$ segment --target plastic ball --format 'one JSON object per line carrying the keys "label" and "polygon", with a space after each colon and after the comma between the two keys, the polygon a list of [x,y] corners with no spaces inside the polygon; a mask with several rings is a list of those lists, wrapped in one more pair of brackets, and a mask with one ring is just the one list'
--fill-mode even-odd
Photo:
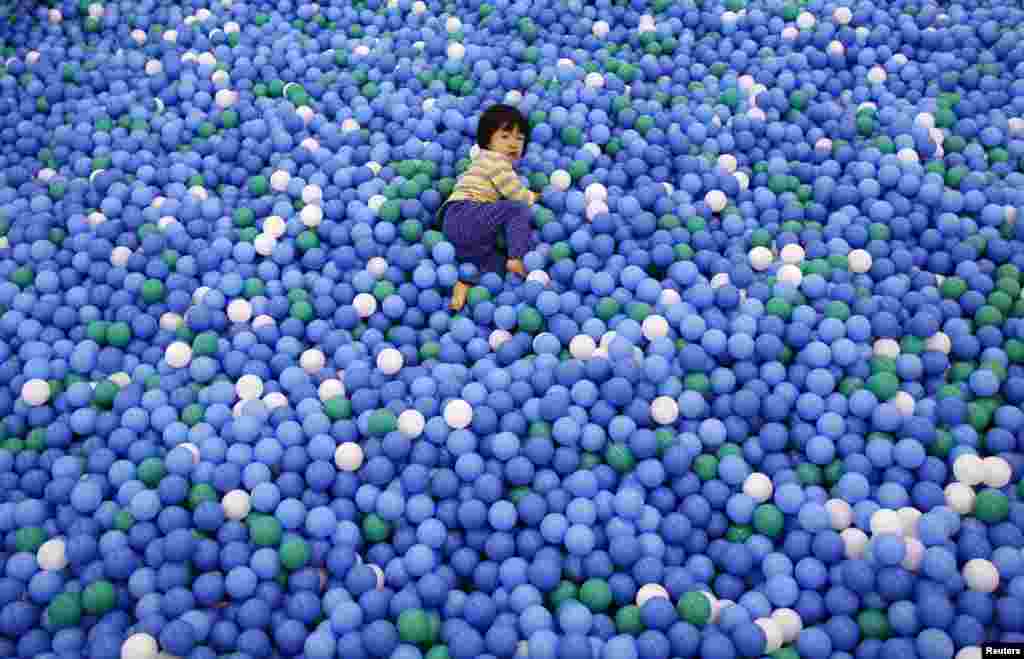
{"label": "plastic ball", "polygon": [[334,458],[335,463],[339,470],[347,472],[353,472],[358,471],[363,464],[364,458],[364,451],[359,445],[353,442],[344,442],[337,447]]}
{"label": "plastic ball", "polygon": [[50,399],[50,386],[44,379],[32,379],[27,381],[22,385],[21,392],[21,397],[28,405],[37,407],[45,404]]}
{"label": "plastic ball", "polygon": [[445,407],[443,413],[443,417],[448,426],[457,430],[463,429],[469,426],[472,421],[474,415],[472,406],[466,401],[461,399],[456,399],[449,402]]}
{"label": "plastic ball", "polygon": [[377,368],[386,375],[393,375],[399,372],[402,368],[404,361],[402,353],[395,349],[391,348],[386,348],[379,353],[377,357]]}

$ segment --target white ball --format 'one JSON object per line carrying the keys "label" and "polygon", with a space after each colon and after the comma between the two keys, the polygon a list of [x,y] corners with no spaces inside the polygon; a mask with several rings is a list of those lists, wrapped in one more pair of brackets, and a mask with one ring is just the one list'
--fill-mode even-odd
{"label": "white ball", "polygon": [[753,107],[748,110],[747,114],[749,119],[757,121],[765,121],[767,116],[765,112],[757,107]]}
{"label": "white ball", "polygon": [[[118,373],[111,374],[108,379],[119,387],[124,387],[131,383],[131,378],[126,372],[116,372]],[[90,383],[91,386],[95,387],[95,383]]]}
{"label": "white ball", "polygon": [[926,349],[930,351],[942,352],[946,354],[950,353],[952,348],[951,339],[948,335],[940,331],[926,340]]}
{"label": "white ball", "polygon": [[833,21],[839,25],[847,25],[852,21],[853,15],[852,11],[849,7],[841,6],[835,9],[833,13]]}
{"label": "white ball", "polygon": [[567,190],[571,185],[572,180],[570,175],[567,171],[559,169],[553,172],[550,177],[550,184],[557,189],[563,191]]}
{"label": "white ball", "polygon": [[922,561],[925,548],[922,542],[915,537],[908,537],[904,539],[906,548],[904,558],[901,562],[902,567],[910,571],[915,571],[919,568]]}
{"label": "white ball", "polygon": [[426,3],[422,0],[416,0],[412,6],[412,13],[416,15],[421,15],[425,13],[428,9]]}
{"label": "white ball", "polygon": [[743,493],[760,503],[767,501],[772,497],[774,488],[770,477],[763,473],[759,472],[752,472],[745,480],[742,487]]}
{"label": "white ball", "polygon": [[251,303],[247,300],[239,298],[231,301],[228,306],[227,311],[227,315],[230,320],[235,323],[243,323],[247,322],[251,319],[253,311]]}
{"label": "white ball", "polygon": [[314,348],[303,352],[300,357],[300,365],[308,374],[314,374],[320,371],[326,365],[326,356],[321,350]]}
{"label": "white ball", "polygon": [[842,531],[850,527],[853,521],[853,511],[848,502],[840,499],[831,499],[826,502],[825,507],[829,514],[832,528],[837,531]]}
{"label": "white ball", "polygon": [[873,264],[873,259],[870,253],[862,249],[855,249],[850,252],[848,256],[848,265],[851,272],[859,274],[867,273],[871,268]]}
{"label": "white ball", "polygon": [[790,284],[797,287],[802,281],[803,274],[799,266],[792,264],[787,264],[780,267],[777,273],[777,277],[778,281]]}
{"label": "white ball", "polygon": [[157,640],[148,634],[142,633],[137,633],[127,638],[121,647],[120,659],[157,659],[159,651]]}
{"label": "white ball", "polygon": [[160,320],[160,329],[167,331],[174,332],[180,327],[184,320],[183,317],[178,314],[171,312],[162,313]]}
{"label": "white ball", "polygon": [[550,282],[550,277],[546,271],[540,270],[534,270],[527,274],[526,281],[536,282],[546,287]]}
{"label": "white ball", "polygon": [[738,164],[736,157],[731,154],[721,154],[718,159],[718,166],[730,174],[736,171]]}
{"label": "white ball", "polygon": [[457,32],[462,29],[462,23],[460,19],[456,17],[449,17],[446,21],[446,29],[449,33],[453,33]]}
{"label": "white ball", "polygon": [[319,142],[315,138],[309,137],[302,140],[300,144],[303,148],[312,153],[316,152],[320,147]]}
{"label": "white ball", "polygon": [[124,267],[128,262],[132,254],[132,250],[125,246],[118,246],[112,250],[110,259],[111,263],[114,267]]}
{"label": "white ball", "polygon": [[751,249],[748,255],[751,267],[756,271],[766,271],[771,265],[774,258],[772,251],[768,248],[763,246],[758,246]]}
{"label": "white ball", "polygon": [[443,413],[444,420],[451,428],[460,430],[466,428],[471,424],[473,416],[473,410],[471,406],[467,401],[460,399],[454,399],[445,406]]}
{"label": "white ball", "polygon": [[323,381],[318,388],[318,395],[321,401],[327,401],[339,396],[345,395],[345,388],[341,380],[334,378],[330,378]]}
{"label": "white ball", "polygon": [[946,486],[944,493],[947,504],[950,508],[959,514],[964,515],[970,514],[974,510],[975,492],[971,487],[961,482],[954,482]]}
{"label": "white ball", "polygon": [[236,489],[225,494],[222,500],[222,505],[226,518],[232,520],[239,521],[246,518],[251,510],[251,499],[249,494],[245,490]]}
{"label": "white ball", "polygon": [[236,22],[230,21],[225,24],[224,28],[224,32],[228,34],[236,33],[240,33],[240,25]]}
{"label": "white ball", "polygon": [[898,391],[892,399],[892,403],[900,413],[905,416],[909,416],[912,415],[916,406],[916,403],[913,397],[910,393],[903,391]]}
{"label": "white ball", "polygon": [[364,455],[363,449],[357,444],[353,442],[345,442],[338,446],[335,452],[335,463],[339,470],[349,472],[354,472],[358,470],[363,463]]}
{"label": "white ball", "polygon": [[784,642],[784,638],[783,631],[779,624],[772,618],[758,618],[753,623],[762,629],[766,640],[765,655],[774,652],[781,648]]}
{"label": "white ball", "polygon": [[263,395],[264,387],[264,383],[260,377],[252,374],[247,374],[240,377],[236,383],[235,387],[238,398],[244,401],[259,399]]}
{"label": "white ball", "polygon": [[61,23],[63,19],[62,12],[58,9],[50,9],[48,12],[48,21],[52,24],[57,24]]}
{"label": "white ball", "polygon": [[200,451],[198,447],[194,444],[190,442],[187,442],[177,445],[187,450],[191,455],[193,464],[198,464],[200,461]]}
{"label": "white ball", "polygon": [[724,192],[720,190],[711,190],[705,195],[704,200],[705,204],[714,212],[720,212],[725,208],[728,202],[727,198]]}
{"label": "white ball", "polygon": [[312,120],[314,118],[315,114],[314,110],[308,106],[301,106],[296,109],[296,113],[302,118],[304,125],[308,125]]}
{"label": "white ball", "polygon": [[986,474],[983,482],[988,486],[994,488],[1002,488],[1008,484],[1012,476],[1012,468],[1004,458],[996,456],[988,456],[983,461]]}
{"label": "white ball", "polygon": [[464,58],[465,54],[465,46],[458,42],[452,42],[447,49],[447,56],[453,60],[460,60]]}
{"label": "white ball", "polygon": [[888,75],[885,69],[880,66],[874,66],[868,71],[867,78],[870,83],[877,84],[884,83],[887,79]]}
{"label": "white ball", "polygon": [[211,75],[211,81],[217,85],[225,85],[229,82],[230,78],[229,73],[223,70],[215,70]]}
{"label": "white ball", "polygon": [[667,336],[669,332],[669,323],[665,318],[659,315],[653,314],[645,319],[642,324],[642,331],[645,337],[650,341]]}
{"label": "white ball", "polygon": [[650,408],[652,419],[659,424],[666,425],[674,423],[677,419],[679,415],[679,406],[677,401],[670,396],[659,396],[652,401]]}
{"label": "white ball", "polygon": [[312,184],[308,184],[304,186],[301,195],[302,201],[306,204],[317,204],[321,203],[323,195],[322,189],[318,185]]}
{"label": "white ball", "polygon": [[207,190],[202,185],[196,185],[189,188],[189,193],[195,198],[200,201],[204,201],[209,198],[209,194]]}
{"label": "white ball", "polygon": [[351,132],[356,131],[360,129],[360,125],[355,119],[351,118],[347,118],[342,121],[341,127],[343,132]]}
{"label": "white ball", "polygon": [[404,358],[402,354],[399,350],[392,348],[385,348],[377,355],[376,362],[377,368],[386,375],[393,375],[399,372],[402,368],[404,364]]}
{"label": "white ball", "polygon": [[281,392],[273,392],[263,396],[263,401],[269,410],[273,410],[278,408],[287,406],[288,402],[287,397]]}
{"label": "white ball", "polygon": [[912,537],[917,535],[917,529],[918,521],[922,515],[921,511],[912,507],[907,506],[900,508],[897,512],[901,518],[903,533],[904,537]]}
{"label": "white ball", "polygon": [[584,81],[585,85],[590,88],[597,89],[603,88],[605,84],[605,79],[603,75],[597,72],[591,72],[586,75]]}
{"label": "white ball", "polygon": [[304,226],[309,227],[316,227],[320,225],[322,221],[324,213],[321,207],[316,205],[306,205],[300,212],[300,217]]}
{"label": "white ball", "polygon": [[958,456],[954,464],[953,472],[958,481],[968,486],[975,486],[980,484],[984,481],[987,474],[987,468],[983,459],[974,454],[965,454]]}
{"label": "white ball", "polygon": [[780,257],[783,262],[787,264],[799,264],[805,259],[805,250],[799,244],[788,244],[780,250]]}
{"label": "white ball", "polygon": [[[602,152],[600,146],[593,142],[585,142],[581,148],[591,154],[595,158],[599,157]],[[666,182],[665,185],[669,185]]]}
{"label": "white ball", "polygon": [[986,593],[992,593],[998,588],[1000,579],[998,570],[992,562],[984,559],[972,559],[965,564],[962,571],[963,578],[968,588],[974,591]]}
{"label": "white ball", "polygon": [[367,293],[360,293],[353,299],[353,306],[361,318],[366,318],[370,316],[376,311],[377,305],[376,298],[372,295]]}
{"label": "white ball", "polygon": [[601,39],[607,36],[610,30],[610,25],[605,21],[601,20],[594,23],[592,27],[592,34],[597,38]]}
{"label": "white ball", "polygon": [[575,359],[584,360],[589,360],[593,355],[597,347],[595,340],[591,336],[584,334],[574,336],[570,341],[569,348],[570,353]]}
{"label": "white ball", "polygon": [[494,329],[489,336],[488,342],[492,350],[497,350],[503,344],[512,338],[511,332],[501,329]]}
{"label": "white ball", "polygon": [[289,172],[285,170],[277,170],[270,176],[270,185],[273,190],[277,192],[285,192],[287,189],[291,179],[291,176]]}
{"label": "white ball", "polygon": [[50,386],[45,380],[36,378],[28,380],[22,385],[21,392],[22,399],[30,406],[40,406],[44,404],[49,400],[50,394]]}
{"label": "white ball", "polygon": [[50,571],[63,570],[68,564],[68,560],[66,554],[66,547],[64,539],[57,537],[49,540],[43,543],[37,551],[36,559],[40,569]]}
{"label": "white ball", "polygon": [[873,514],[870,520],[870,529],[873,534],[883,534],[902,535],[903,531],[903,521],[897,511],[889,509],[880,509]]}
{"label": "white ball", "polygon": [[595,217],[603,213],[609,213],[609,208],[607,204],[604,200],[596,199],[588,203],[586,209],[586,216],[588,221],[593,221]]}
{"label": "white ball", "polygon": [[795,41],[799,35],[799,31],[796,27],[792,26],[786,26],[782,31],[781,37],[787,41]]}
{"label": "white ball", "polygon": [[163,70],[163,65],[161,61],[153,59],[148,61],[145,66],[145,72],[147,75],[154,76],[160,74]]}
{"label": "white ball", "polygon": [[253,243],[255,252],[262,256],[269,256],[273,254],[277,244],[276,238],[271,235],[265,233],[261,233],[256,236]]}
{"label": "white ball", "polygon": [[106,216],[101,212],[95,211],[90,213],[88,217],[88,221],[91,226],[96,226],[103,223],[107,220]]}
{"label": "white ball", "polygon": [[868,537],[862,530],[852,527],[841,531],[840,536],[844,544],[846,558],[853,560],[863,558],[868,542]]}
{"label": "white ball", "polygon": [[215,93],[215,102],[218,107],[223,108],[228,108],[233,106],[239,101],[239,93],[228,89],[221,89]]}
{"label": "white ball", "polygon": [[388,266],[389,268],[387,261],[381,257],[372,257],[367,263],[366,269],[368,273],[372,275],[374,278],[379,279],[386,273]]}
{"label": "white ball", "polygon": [[[509,105],[516,106],[522,101],[522,92],[514,89],[507,92],[504,98],[505,103]],[[426,99],[431,102],[431,108],[433,105],[434,99]],[[424,107],[425,112],[430,108]],[[426,101],[424,103],[426,106]]]}
{"label": "white ball", "polygon": [[1008,120],[1008,128],[1011,133],[1016,136],[1024,135],[1024,118],[1018,117],[1013,117]]}
{"label": "white ball", "polygon": [[832,40],[827,47],[827,50],[829,54],[835,57],[841,57],[845,55],[845,46],[842,42],[837,40]]}
{"label": "white ball", "polygon": [[728,273],[719,273],[714,275],[709,283],[711,287],[716,289],[727,285],[731,282]]}
{"label": "white ball", "polygon": [[636,606],[641,607],[648,601],[655,598],[671,599],[669,593],[662,585],[654,583],[650,583],[642,586],[638,589],[635,600]]}
{"label": "white ball", "polygon": [[812,28],[816,23],[816,18],[812,13],[804,11],[799,14],[796,21],[797,26],[801,29],[804,30]]}
{"label": "white ball", "polygon": [[663,289],[659,297],[659,303],[665,306],[671,306],[680,303],[682,299],[679,293],[673,289]]}
{"label": "white ball", "polygon": [[733,173],[733,177],[735,178],[739,185],[741,191],[747,190],[749,188],[750,178],[746,172],[742,171],[737,171]]}
{"label": "white ball", "polygon": [[275,239],[284,235],[287,230],[287,225],[285,219],[275,214],[264,219],[262,226],[263,233],[270,237]]}
{"label": "white ball", "polygon": [[398,416],[397,423],[397,430],[408,438],[413,439],[419,437],[423,432],[425,427],[426,421],[422,413],[415,409],[407,409]]}
{"label": "white ball", "polygon": [[173,368],[183,368],[189,365],[192,357],[192,349],[187,343],[181,342],[174,342],[167,346],[165,353],[165,359],[169,366]]}
{"label": "white ball", "polygon": [[795,640],[803,628],[802,618],[795,610],[788,608],[781,608],[771,612],[771,617],[779,626],[782,631],[784,642],[789,643]]}
{"label": "white ball", "polygon": [[256,329],[267,326],[272,326],[276,325],[276,320],[272,317],[266,314],[262,314],[255,317],[252,321],[252,327]]}
{"label": "white ball", "polygon": [[920,161],[920,157],[916,150],[908,147],[899,150],[897,153],[897,159],[904,163],[916,163]]}
{"label": "white ball", "polygon": [[589,203],[598,201],[602,202],[608,199],[608,189],[601,183],[594,182],[584,188],[583,195],[584,199]]}
{"label": "white ball", "polygon": [[175,224],[179,224],[176,218],[168,215],[160,217],[157,224],[159,229],[164,230]]}

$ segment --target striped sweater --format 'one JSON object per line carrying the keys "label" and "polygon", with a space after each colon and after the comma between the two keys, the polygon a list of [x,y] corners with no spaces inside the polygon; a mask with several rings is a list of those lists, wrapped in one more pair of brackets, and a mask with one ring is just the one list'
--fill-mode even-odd
{"label": "striped sweater", "polygon": [[512,166],[512,162],[505,155],[489,150],[480,150],[478,155],[457,181],[450,196],[439,211],[439,218],[448,202],[463,200],[490,203],[503,199],[509,199],[532,204],[532,196],[529,190],[523,186]]}

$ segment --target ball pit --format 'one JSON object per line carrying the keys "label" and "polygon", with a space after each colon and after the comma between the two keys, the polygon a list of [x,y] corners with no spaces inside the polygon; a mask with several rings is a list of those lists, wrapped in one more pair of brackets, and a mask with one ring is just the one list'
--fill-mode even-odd
{"label": "ball pit", "polygon": [[[39,659],[377,658],[771,659],[981,659],[984,642],[1024,640],[1024,139],[1024,10],[1015,2],[912,0],[487,0],[83,2],[15,0],[0,7],[0,551],[0,656]],[[475,155],[476,119],[488,104],[515,104],[533,127],[519,173],[539,198],[526,278],[483,275],[457,316],[445,304],[460,267],[434,215]]]}

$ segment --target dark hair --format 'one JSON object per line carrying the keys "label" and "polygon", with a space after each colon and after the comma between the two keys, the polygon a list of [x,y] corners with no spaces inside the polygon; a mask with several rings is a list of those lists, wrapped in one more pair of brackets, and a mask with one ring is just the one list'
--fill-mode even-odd
{"label": "dark hair", "polygon": [[496,132],[503,128],[517,127],[524,138],[523,154],[525,153],[530,141],[530,127],[528,121],[519,110],[514,107],[503,104],[497,104],[489,107],[479,118],[477,130],[477,144],[482,149],[488,149],[491,139]]}

